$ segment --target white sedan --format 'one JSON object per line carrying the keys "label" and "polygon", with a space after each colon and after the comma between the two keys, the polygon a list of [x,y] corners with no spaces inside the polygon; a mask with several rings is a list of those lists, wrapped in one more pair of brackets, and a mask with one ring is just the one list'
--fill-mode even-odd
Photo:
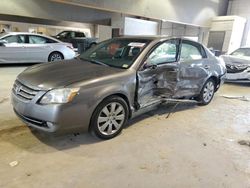
{"label": "white sedan", "polygon": [[56,39],[46,36],[38,34],[27,33],[15,32],[6,33],[0,34],[0,63],[37,63],[55,61],[66,59],[73,59],[76,55],[73,49],[72,44],[68,43],[64,43]]}
{"label": "white sedan", "polygon": [[242,82],[249,83],[250,81],[250,47],[241,47],[232,53],[228,55],[222,55],[221,57],[224,61],[226,64],[227,71],[226,80],[230,82]]}

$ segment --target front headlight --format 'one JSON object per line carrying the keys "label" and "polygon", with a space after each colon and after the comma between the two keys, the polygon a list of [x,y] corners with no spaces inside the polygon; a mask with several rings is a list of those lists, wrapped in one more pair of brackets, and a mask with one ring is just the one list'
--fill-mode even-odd
{"label": "front headlight", "polygon": [[43,104],[58,104],[67,103],[73,100],[73,99],[77,94],[77,93],[79,90],[79,88],[64,88],[60,89],[55,89],[48,92],[41,98],[40,103]]}

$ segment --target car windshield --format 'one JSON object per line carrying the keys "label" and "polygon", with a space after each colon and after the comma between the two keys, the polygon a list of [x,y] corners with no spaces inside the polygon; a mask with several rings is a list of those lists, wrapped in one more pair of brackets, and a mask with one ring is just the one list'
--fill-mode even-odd
{"label": "car windshield", "polygon": [[85,60],[95,63],[108,66],[125,69],[129,68],[133,63],[143,49],[149,44],[150,40],[144,39],[132,39],[119,38],[115,39],[111,39],[100,43],[94,47],[88,50],[80,55],[79,58]]}
{"label": "car windshield", "polygon": [[236,56],[245,56],[250,57],[250,48],[241,48],[237,50],[232,53],[231,55]]}

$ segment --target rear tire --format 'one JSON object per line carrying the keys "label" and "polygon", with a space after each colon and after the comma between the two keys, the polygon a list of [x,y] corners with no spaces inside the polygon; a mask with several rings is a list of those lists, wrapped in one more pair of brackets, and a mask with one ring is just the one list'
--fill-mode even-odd
{"label": "rear tire", "polygon": [[48,60],[50,62],[59,61],[64,59],[63,55],[59,52],[53,52],[49,55]]}
{"label": "rear tire", "polygon": [[216,88],[214,80],[211,78],[207,80],[202,89],[200,94],[197,99],[199,103],[198,104],[202,106],[202,105],[206,105],[210,103],[212,101],[215,91]]}
{"label": "rear tire", "polygon": [[124,125],[127,123],[128,117],[128,106],[125,100],[120,97],[116,96],[111,96],[99,104],[95,110],[92,116],[90,126],[90,131],[96,136],[102,139],[109,139],[113,138],[119,134],[122,130]]}

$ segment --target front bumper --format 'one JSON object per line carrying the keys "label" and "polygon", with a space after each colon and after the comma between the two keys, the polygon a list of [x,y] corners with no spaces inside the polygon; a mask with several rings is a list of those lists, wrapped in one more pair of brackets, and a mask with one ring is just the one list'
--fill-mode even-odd
{"label": "front bumper", "polygon": [[19,118],[27,125],[40,130],[47,132],[66,132],[83,131],[87,131],[89,126],[90,116],[88,111],[88,107],[81,103],[74,102],[67,104],[57,104],[43,105],[36,103],[45,93],[45,91],[39,91],[35,97],[31,101],[26,101],[21,98],[12,91],[11,99],[14,111]]}
{"label": "front bumper", "polygon": [[65,60],[69,60],[74,58],[79,54],[73,49],[74,50],[68,49],[66,50],[65,50],[64,54],[63,52],[64,58]]}
{"label": "front bumper", "polygon": [[250,81],[250,68],[247,69],[241,72],[235,73],[227,73],[226,76],[226,81]]}

